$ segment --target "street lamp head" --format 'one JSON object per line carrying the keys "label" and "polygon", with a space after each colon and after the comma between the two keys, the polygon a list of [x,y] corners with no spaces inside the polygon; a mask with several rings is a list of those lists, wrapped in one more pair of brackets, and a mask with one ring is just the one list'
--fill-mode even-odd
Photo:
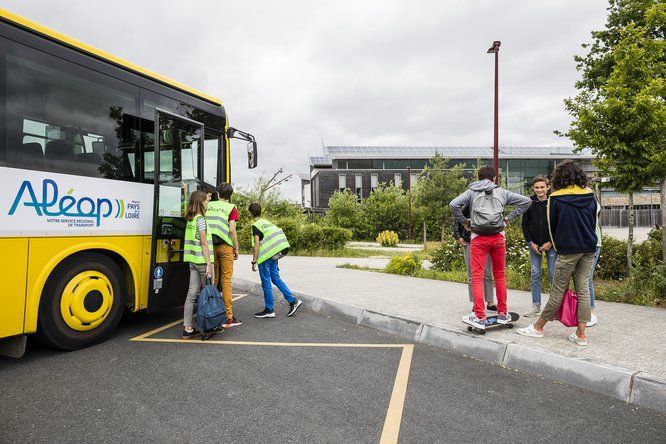
{"label": "street lamp head", "polygon": [[487,53],[495,53],[499,51],[499,46],[500,48],[501,42],[499,41],[494,41],[491,47],[491,48],[488,49]]}

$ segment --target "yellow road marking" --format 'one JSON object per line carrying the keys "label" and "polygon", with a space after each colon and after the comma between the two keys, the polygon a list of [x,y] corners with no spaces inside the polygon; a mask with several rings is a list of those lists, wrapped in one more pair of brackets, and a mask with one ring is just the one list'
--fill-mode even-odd
{"label": "yellow road marking", "polygon": [[[129,341],[142,342],[223,345],[254,346],[295,347],[356,348],[402,348],[402,351],[380,440],[380,444],[392,444],[397,443],[401,426],[403,410],[411,366],[414,344],[375,344],[345,343],[313,343],[276,342],[206,340],[206,341],[163,338],[151,338],[149,337],[182,322],[182,318],[133,338]],[[236,301],[248,295],[243,294],[232,300]]]}
{"label": "yellow road marking", "polygon": [[[204,341],[193,339],[149,338],[147,334],[130,339],[132,341],[163,343],[209,344],[224,345],[264,346],[287,347],[319,347],[342,348],[402,348],[406,346],[411,346],[408,344],[373,344],[351,343],[314,343],[276,342],[247,341],[204,340]],[[176,323],[169,324],[170,327],[181,321],[176,321]],[[157,331],[162,331],[163,328]]]}
{"label": "yellow road marking", "polygon": [[[147,338],[176,325],[182,322],[182,318],[161,327],[155,329],[143,334],[133,338],[129,341],[141,341]],[[243,298],[249,294],[241,294],[231,300],[236,301]],[[147,341],[156,342],[151,339]]]}
{"label": "yellow road marking", "polygon": [[407,344],[403,346],[403,350],[398,368],[388,409],[385,420],[380,442],[382,444],[397,443],[401,424],[404,404],[408,382],[413,352],[413,344]]}
{"label": "yellow road marking", "polygon": [[148,338],[148,337],[158,333],[169,328],[182,322],[182,319],[180,319],[175,321],[161,327],[155,329],[143,334],[130,339],[130,341],[140,341],[144,340],[150,341],[150,339],[145,339]]}

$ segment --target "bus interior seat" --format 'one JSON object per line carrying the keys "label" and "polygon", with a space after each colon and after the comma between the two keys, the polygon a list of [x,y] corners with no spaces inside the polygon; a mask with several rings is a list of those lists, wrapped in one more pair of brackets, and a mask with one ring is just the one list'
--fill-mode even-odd
{"label": "bus interior seat", "polygon": [[32,142],[28,143],[23,143],[20,153],[25,156],[36,158],[44,158],[44,153],[41,144],[36,142]]}
{"label": "bus interior seat", "polygon": [[100,141],[95,141],[93,142],[92,143],[92,148],[93,152],[101,156],[106,152],[106,150],[104,142]]}
{"label": "bus interior seat", "polygon": [[39,168],[43,165],[44,159],[44,155],[41,144],[36,142],[30,142],[28,143],[23,143],[19,149],[8,150],[7,152],[8,158],[6,159],[25,167]]}
{"label": "bus interior seat", "polygon": [[73,147],[67,141],[63,140],[52,140],[47,143],[45,149],[45,154],[44,152],[46,158],[67,160],[73,158]]}

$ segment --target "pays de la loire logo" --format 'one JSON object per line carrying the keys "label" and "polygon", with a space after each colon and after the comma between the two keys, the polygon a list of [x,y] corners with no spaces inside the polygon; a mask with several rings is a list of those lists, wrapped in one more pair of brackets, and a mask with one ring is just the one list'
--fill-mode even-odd
{"label": "pays de la loire logo", "polygon": [[81,219],[93,219],[96,226],[100,226],[102,220],[108,218],[125,219],[139,219],[139,202],[134,201],[126,204],[123,199],[93,198],[87,196],[75,197],[73,188],[61,195],[57,183],[51,179],[42,180],[41,194],[38,198],[31,182],[27,180],[23,181],[18,191],[8,214],[13,215],[19,205],[33,208],[37,216],[74,218]]}

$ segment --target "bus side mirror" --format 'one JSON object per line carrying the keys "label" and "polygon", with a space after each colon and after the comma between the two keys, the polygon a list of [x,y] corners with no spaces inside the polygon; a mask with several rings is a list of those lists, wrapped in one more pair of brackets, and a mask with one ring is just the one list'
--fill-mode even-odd
{"label": "bus side mirror", "polygon": [[247,147],[248,163],[248,168],[251,169],[256,168],[258,163],[257,154],[257,143],[254,141],[248,143]]}

